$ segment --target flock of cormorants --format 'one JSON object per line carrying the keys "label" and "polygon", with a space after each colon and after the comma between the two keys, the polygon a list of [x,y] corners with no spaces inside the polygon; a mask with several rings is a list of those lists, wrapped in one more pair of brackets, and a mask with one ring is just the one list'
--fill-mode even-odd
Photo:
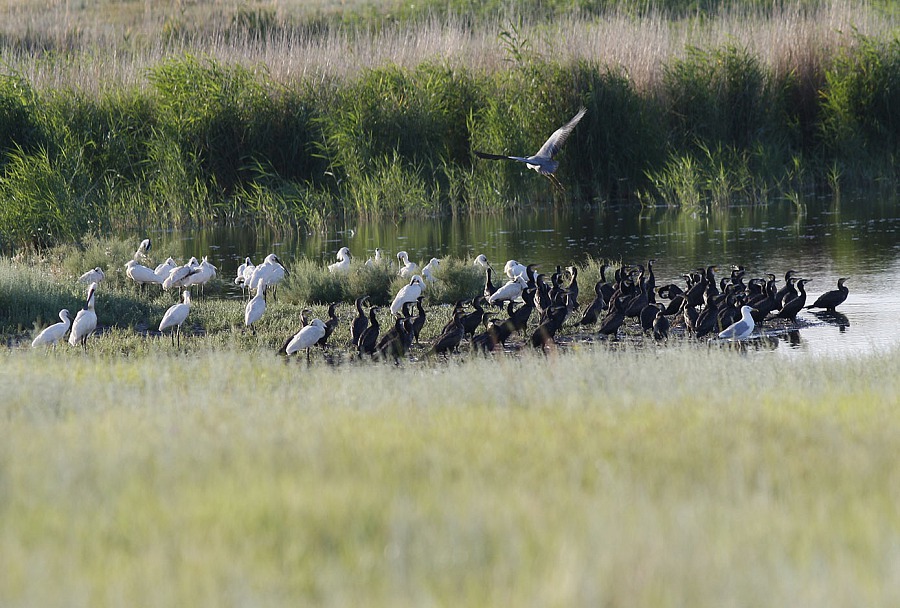
{"label": "flock of cormorants", "polygon": [[[589,303],[581,303],[577,266],[558,267],[550,276],[537,272],[538,264],[523,265],[512,259],[504,266],[505,282],[496,285],[494,271],[483,254],[473,262],[485,270],[484,292],[456,302],[443,329],[424,355],[450,355],[467,342],[471,351],[485,353],[506,347],[515,335],[536,349],[554,348],[560,330],[565,326],[614,341],[630,324],[663,343],[673,334],[733,341],[751,338],[757,325],[771,319],[794,324],[801,308],[818,308],[833,312],[847,297],[846,277],[840,278],[836,289],[822,294],[813,304],[807,305],[806,285],[809,281],[790,269],[785,275],[784,285],[779,288],[775,275],[748,279],[744,267],[733,266],[728,276],[716,280],[717,266],[709,266],[683,275],[686,283],[657,285],[652,260],[647,263],[615,268],[613,278],[608,277],[609,265],[600,265],[600,280],[594,285]],[[355,300],[356,315],[349,325],[350,347],[359,358],[376,357],[399,362],[417,343],[429,312],[423,306],[425,283],[417,273],[398,293],[390,307],[393,325],[384,332],[378,318],[379,306],[366,307],[368,295]],[[303,327],[280,351],[286,355],[315,345],[324,346],[339,323],[332,303],[326,321],[303,342],[299,337],[313,321],[303,318]]]}

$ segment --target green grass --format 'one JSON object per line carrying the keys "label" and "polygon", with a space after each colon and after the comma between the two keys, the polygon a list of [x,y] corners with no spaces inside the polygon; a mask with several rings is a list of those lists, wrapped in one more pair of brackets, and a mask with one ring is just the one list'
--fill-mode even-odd
{"label": "green grass", "polygon": [[527,356],[441,365],[332,367],[286,364],[274,356],[226,347],[200,356],[153,352],[142,356],[9,349],[0,352],[0,433],[0,558],[6,566],[0,585],[2,605],[384,605],[549,606],[893,605],[899,599],[898,452],[900,444],[897,352],[838,362],[828,359],[768,361],[768,355],[683,347],[654,352],[584,350],[553,358]]}

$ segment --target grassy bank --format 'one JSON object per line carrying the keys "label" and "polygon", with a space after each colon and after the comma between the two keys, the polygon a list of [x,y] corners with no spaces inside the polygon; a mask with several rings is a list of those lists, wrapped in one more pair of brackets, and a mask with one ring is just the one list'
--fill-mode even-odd
{"label": "grassy bank", "polygon": [[[686,19],[653,12],[568,13],[555,21],[432,17],[374,29],[285,30],[292,19],[275,15],[281,34],[233,36],[220,29],[166,39],[164,24],[146,21],[147,37],[123,50],[121,40],[87,32],[67,42],[28,44],[31,21],[9,21],[0,43],[7,59],[0,83],[0,247],[45,246],[109,228],[249,221],[318,225],[340,214],[394,216],[490,210],[548,202],[627,200],[689,206],[764,203],[773,198],[862,186],[895,187],[900,128],[894,116],[900,79],[900,47],[892,14],[847,2],[772,12],[744,7]],[[518,166],[476,162],[472,149],[512,153],[533,151],[583,103],[589,112],[561,155],[560,177],[568,193],[556,196],[545,181]],[[432,49],[417,48],[415,40],[431,41]]]}
{"label": "grassy bank", "polygon": [[896,352],[849,361],[783,360],[773,367],[753,355],[688,347],[641,353],[583,352],[556,359],[528,357],[418,369],[297,367],[274,357],[225,349],[213,356],[80,356],[16,350],[1,351],[0,442],[0,556],[6,567],[0,587],[2,605],[325,605],[580,605],[691,606],[812,604],[824,606],[891,605],[899,600],[896,454],[900,448]]}

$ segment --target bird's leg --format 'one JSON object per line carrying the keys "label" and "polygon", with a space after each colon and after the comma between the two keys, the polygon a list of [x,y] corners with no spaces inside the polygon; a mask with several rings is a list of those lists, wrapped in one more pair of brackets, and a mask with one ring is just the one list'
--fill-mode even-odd
{"label": "bird's leg", "polygon": [[560,193],[564,193],[565,189],[561,183],[555,175],[551,173],[547,173],[546,176],[556,188]]}

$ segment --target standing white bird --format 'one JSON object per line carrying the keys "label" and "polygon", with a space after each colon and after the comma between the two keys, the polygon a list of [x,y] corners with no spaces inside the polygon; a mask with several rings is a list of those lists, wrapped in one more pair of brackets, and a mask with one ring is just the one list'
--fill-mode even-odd
{"label": "standing white bird", "polygon": [[173,346],[175,343],[175,335],[178,339],[177,345],[180,349],[180,341],[181,327],[189,315],[191,301],[189,289],[183,290],[183,303],[174,304],[168,308],[164,314],[159,326],[159,330],[161,333],[170,327],[175,329],[171,332]]}
{"label": "standing white bird", "polygon": [[527,286],[527,283],[523,275],[518,275],[516,278],[509,281],[498,289],[488,298],[488,302],[492,304],[496,302],[516,300],[520,297]]}
{"label": "standing white bird", "polygon": [[290,340],[285,347],[285,351],[288,356],[305,348],[307,351],[307,360],[309,360],[309,349],[325,336],[326,330],[326,325],[321,319],[313,319],[309,324],[301,328]]}
{"label": "standing white bird", "polygon": [[485,269],[489,267],[490,265],[487,258],[486,258],[485,254],[480,254],[473,260],[473,266],[480,266]]}
{"label": "standing white bird", "polygon": [[84,273],[78,278],[78,281],[85,284],[98,283],[102,281],[105,277],[104,273],[100,267],[97,267]]}
{"label": "standing white bird", "polygon": [[250,285],[249,282],[255,269],[255,267],[251,261],[250,257],[246,257],[244,262],[238,267],[235,279],[233,284],[241,286],[242,294],[245,290],[249,290]]}
{"label": "standing white bird", "polygon": [[151,248],[151,240],[147,238],[141,241],[138,248],[133,255],[133,260],[139,261],[147,257],[147,252],[149,252]]}
{"label": "standing white bird", "polygon": [[423,269],[422,274],[425,279],[429,282],[435,282],[435,278],[432,273],[437,270],[440,265],[440,261],[436,258],[432,258],[429,262]]}
{"label": "standing white bird", "polygon": [[199,263],[195,257],[191,257],[189,261],[184,265],[173,268],[168,275],[162,284],[163,289],[167,290],[184,286],[189,277],[196,272],[199,272]]}
{"label": "standing white bird", "polygon": [[261,318],[266,309],[265,292],[267,285],[265,279],[260,279],[256,286],[257,291],[253,298],[246,304],[244,318],[246,326],[250,326]]}
{"label": "standing white bird", "polygon": [[741,309],[742,318],[731,325],[718,334],[718,338],[733,340],[742,340],[748,338],[753,332],[755,325],[752,315],[753,308],[744,304]]}
{"label": "standing white bird", "polygon": [[71,325],[70,314],[68,309],[62,309],[59,313],[60,322],[49,326],[39,333],[37,337],[32,341],[31,346],[34,347],[41,345],[54,345],[63,338],[65,334],[69,329]]}
{"label": "standing white bird", "polygon": [[516,277],[521,275],[527,277],[527,267],[514,260],[508,260],[504,267],[504,273],[511,279],[515,279]]}
{"label": "standing white bird", "polygon": [[419,275],[413,275],[409,284],[405,285],[399,290],[390,307],[391,314],[396,315],[402,311],[403,306],[405,302],[415,303],[418,298],[422,293],[424,289],[424,283],[422,279]]}
{"label": "standing white bird", "polygon": [[399,262],[399,275],[404,278],[410,277],[417,271],[418,267],[416,263],[410,261],[406,251],[401,251],[396,254]]}
{"label": "standing white bird", "polygon": [[157,276],[159,280],[159,284],[163,285],[162,284],[168,276],[171,271],[178,266],[178,265],[172,257],[168,257],[166,261],[160,264],[156,267],[154,271]]}
{"label": "standing white bird", "polygon": [[81,343],[82,347],[86,350],[86,341],[88,336],[96,330],[97,322],[97,316],[95,312],[95,294],[97,287],[97,283],[92,283],[88,289],[87,299],[85,307],[77,313],[71,327],[71,331],[68,340],[70,345],[75,346]]}
{"label": "standing white bird", "polygon": [[348,247],[341,247],[336,255],[338,262],[332,264],[328,266],[329,271],[333,273],[349,271],[351,262],[351,255]]}
{"label": "standing white bird", "polygon": [[133,280],[143,291],[146,284],[162,284],[163,280],[156,274],[154,270],[140,264],[132,259],[127,262],[125,266],[126,272],[126,276]]}
{"label": "standing white bird", "polygon": [[372,267],[376,265],[380,265],[384,260],[383,250],[380,248],[376,248],[375,251],[374,258],[369,257],[365,264],[368,267]]}
{"label": "standing white bird", "polygon": [[273,288],[273,296],[275,296],[278,283],[284,279],[286,272],[280,260],[276,254],[272,253],[265,258],[264,262],[255,267],[250,279],[249,284],[250,289],[258,289],[258,284],[261,280],[265,282],[266,286]]}
{"label": "standing white bird", "polygon": [[555,175],[559,164],[554,158],[578,123],[586,113],[586,108],[582,107],[570,121],[555,131],[546,141],[536,154],[526,157],[490,154],[478,151],[473,151],[478,157],[489,160],[511,160],[525,163],[527,167],[546,177],[560,190],[565,190]]}
{"label": "standing white bird", "polygon": [[191,285],[200,285],[202,290],[206,283],[216,277],[217,268],[208,261],[208,257],[204,256],[200,263],[196,268],[197,272],[191,273],[183,283],[184,288]]}

